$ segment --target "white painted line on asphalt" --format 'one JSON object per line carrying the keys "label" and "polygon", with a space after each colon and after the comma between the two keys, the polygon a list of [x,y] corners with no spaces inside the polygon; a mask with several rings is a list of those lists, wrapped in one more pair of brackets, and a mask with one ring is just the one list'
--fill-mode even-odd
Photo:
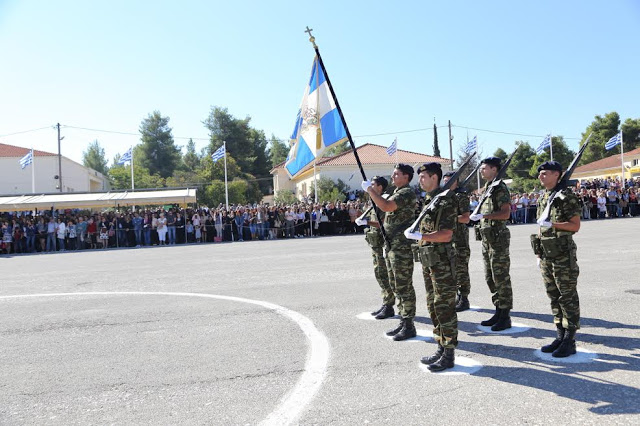
{"label": "white painted line on asphalt", "polygon": [[473,374],[480,370],[483,366],[481,363],[471,358],[464,357],[460,357],[456,356],[455,359],[453,368],[445,370],[438,372],[432,372],[428,370],[428,366],[420,363],[420,369],[431,374],[438,376],[453,376],[468,375]]}
{"label": "white painted line on asphalt", "polygon": [[510,334],[521,333],[531,329],[531,326],[522,323],[512,322],[512,327],[508,329],[500,331],[492,331],[490,326],[477,325],[478,330],[488,333],[493,334]]}
{"label": "white painted line on asphalt", "polygon": [[[363,312],[363,313],[356,315],[356,318],[363,320],[374,321],[384,321],[382,320],[378,320],[368,312]],[[399,314],[394,316],[386,319],[387,320],[398,319],[400,318]]]}
{"label": "white painted line on asphalt", "polygon": [[117,292],[97,292],[30,294],[22,295],[0,296],[0,300],[27,298],[50,297],[106,296],[162,296],[207,298],[253,304],[272,310],[281,315],[292,320],[301,328],[309,343],[309,347],[304,371],[294,388],[285,395],[276,409],[264,420],[259,424],[264,425],[290,425],[296,421],[319,390],[326,375],[330,351],[328,340],[324,334],[316,328],[312,321],[305,316],[287,308],[269,302],[230,296],[199,293],[165,292],[133,292],[119,291]]}
{"label": "white painted line on asphalt", "polygon": [[598,354],[594,352],[581,348],[577,348],[577,353],[568,357],[562,358],[556,358],[552,356],[552,353],[544,353],[539,349],[534,351],[535,356],[543,360],[548,362],[573,364],[574,363],[588,363],[593,362],[598,360]]}

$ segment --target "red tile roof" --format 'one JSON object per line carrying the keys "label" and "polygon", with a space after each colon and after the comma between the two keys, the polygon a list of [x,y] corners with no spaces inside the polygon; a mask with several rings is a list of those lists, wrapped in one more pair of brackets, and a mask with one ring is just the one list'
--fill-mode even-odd
{"label": "red tile roof", "polygon": [[[359,157],[363,165],[378,164],[387,164],[406,163],[412,165],[417,163],[434,162],[438,162],[442,164],[450,165],[450,160],[445,158],[423,154],[397,149],[397,155],[389,156],[386,151],[386,147],[379,145],[368,143],[356,148]],[[316,166],[348,166],[357,164],[355,158],[354,152],[350,150],[333,157],[324,157],[316,162]],[[273,168],[272,172],[277,169],[284,167],[284,161]],[[310,165],[303,169],[300,173],[314,166]]]}
{"label": "red tile roof", "polygon": [[[0,143],[0,157],[18,157],[20,158],[26,155],[30,150],[30,148],[26,148],[5,144]],[[38,150],[34,150],[34,156],[56,156],[57,154],[47,152]]]}
{"label": "red tile roof", "polygon": [[[616,167],[620,167],[621,162],[621,158],[620,154],[611,156],[580,166],[575,169],[574,173],[581,173],[599,170],[612,168]],[[624,153],[625,157],[633,155],[640,154],[640,147],[635,149]]]}

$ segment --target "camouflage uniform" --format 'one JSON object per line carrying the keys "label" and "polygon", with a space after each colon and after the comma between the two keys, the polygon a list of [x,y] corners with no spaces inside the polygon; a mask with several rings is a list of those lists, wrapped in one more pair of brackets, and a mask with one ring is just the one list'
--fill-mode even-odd
{"label": "camouflage uniform", "polygon": [[[452,242],[456,252],[456,269],[455,274],[458,290],[461,296],[467,297],[470,292],[470,279],[468,266],[470,257],[469,235],[469,231],[466,224],[457,222],[457,218]],[[455,193],[457,215],[461,215],[470,212],[469,205],[470,207],[469,197],[466,192],[461,191]]]}
{"label": "camouflage uniform", "polygon": [[411,246],[412,241],[404,237],[404,231],[415,221],[415,206],[416,198],[414,193],[408,185],[396,189],[389,198],[397,204],[397,210],[385,213],[384,228],[391,244],[387,254],[389,279],[393,290],[399,302],[398,309],[403,319],[414,319],[416,310],[416,298],[412,280],[414,261]]}
{"label": "camouflage uniform", "polygon": [[[576,330],[580,328],[580,316],[579,299],[577,291],[577,280],[579,273],[576,254],[577,248],[572,236],[574,232],[557,230],[553,228],[541,228],[540,236],[543,253],[541,257],[541,265],[542,275],[546,290],[551,302],[551,306],[554,317],[554,323],[568,330]],[[581,213],[580,199],[569,189],[564,189],[556,199],[551,207],[550,222],[567,222],[573,217]],[[539,201],[537,213],[538,219],[546,207],[551,192],[547,190]]]}
{"label": "camouflage uniform", "polygon": [[[365,238],[372,250],[373,263],[375,276],[381,288],[381,292],[384,305],[391,306],[395,305],[395,296],[390,283],[387,265],[387,261],[384,256],[384,241],[380,229],[372,226],[368,228],[365,234]],[[377,218],[375,213],[372,209],[367,219],[371,221],[377,222]],[[379,210],[378,211],[383,221],[385,213]]]}
{"label": "camouflage uniform", "polygon": [[[427,306],[434,328],[433,334],[436,341],[444,348],[453,348],[457,346],[458,340],[457,315],[455,310],[457,291],[457,286],[454,274],[455,250],[452,243],[432,243],[420,241],[420,257],[427,296]],[[424,234],[441,230],[455,230],[457,219],[456,200],[453,191],[448,190],[440,195],[436,204],[425,216],[420,225],[420,232]],[[441,191],[439,188],[427,194],[425,201],[427,205]]]}
{"label": "camouflage uniform", "polygon": [[[509,273],[510,265],[509,247],[510,243],[510,232],[506,225],[506,220],[489,220],[482,218],[480,225],[480,231],[482,238],[482,251],[484,264],[485,276],[489,289],[492,294],[492,302],[498,309],[512,309],[513,300],[511,282]],[[499,212],[502,205],[510,203],[510,193],[505,183],[501,181],[493,190],[492,196],[483,203],[480,213],[486,215]],[[484,190],[489,189],[486,183]]]}

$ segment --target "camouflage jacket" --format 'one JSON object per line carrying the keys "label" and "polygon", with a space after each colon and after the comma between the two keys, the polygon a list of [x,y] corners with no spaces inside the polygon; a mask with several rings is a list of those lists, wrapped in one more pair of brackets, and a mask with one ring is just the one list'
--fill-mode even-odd
{"label": "camouflage jacket", "polygon": [[395,189],[389,199],[394,201],[397,207],[394,211],[386,213],[384,221],[384,228],[392,246],[399,244],[402,245],[410,246],[411,241],[407,240],[403,233],[415,221],[415,210],[416,198],[412,189],[408,185]]}
{"label": "camouflage jacket", "polygon": [[[500,211],[502,205],[511,203],[510,193],[507,186],[504,181],[500,181],[497,186],[493,190],[491,196],[485,201],[481,208],[480,213],[484,215],[495,213]],[[484,227],[489,226],[506,225],[506,220],[493,220],[482,219],[480,225]],[[487,182],[484,187],[484,191],[487,191],[489,183]]]}
{"label": "camouflage jacket", "polygon": [[[567,188],[561,191],[559,195],[555,200],[551,208],[550,217],[550,222],[568,222],[572,217],[580,215],[582,211],[578,197],[574,194],[572,190]],[[538,201],[537,212],[537,218],[540,218],[547,206],[551,192],[546,189]],[[552,236],[557,235],[557,231],[553,228],[541,228],[541,236]],[[574,234],[574,232],[566,231],[559,231],[565,234]]]}
{"label": "camouflage jacket", "polygon": [[[469,247],[469,231],[467,225],[463,223],[459,223],[456,216],[456,225],[454,233],[453,240],[452,240],[457,247]],[[456,209],[457,215],[461,215],[470,212],[470,203],[468,193],[461,191],[459,192],[455,192]]]}
{"label": "camouflage jacket", "polygon": [[[428,211],[423,219],[420,223],[420,232],[423,234],[444,230],[450,230],[455,231],[457,220],[457,202],[454,191],[448,190],[442,192],[438,187],[437,189],[427,194],[425,198],[425,205],[429,204],[433,198],[440,194],[434,207]],[[420,245],[439,244],[444,243],[429,243],[420,241]]]}

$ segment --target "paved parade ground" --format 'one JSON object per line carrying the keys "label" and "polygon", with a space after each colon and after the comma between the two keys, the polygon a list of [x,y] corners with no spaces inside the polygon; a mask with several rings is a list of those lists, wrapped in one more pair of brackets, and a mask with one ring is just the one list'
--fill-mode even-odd
{"label": "paved parade ground", "polygon": [[457,367],[444,373],[428,373],[420,367],[419,358],[434,351],[419,264],[415,267],[414,282],[418,299],[417,325],[421,338],[397,343],[383,335],[397,320],[375,321],[365,314],[381,304],[368,247],[362,236],[337,237],[1,257],[2,281],[0,288],[0,424],[257,424],[261,422],[273,424],[640,424],[640,280],[638,276],[640,218],[584,222],[576,239],[580,269],[579,288],[583,325],[577,336],[579,354],[564,360],[540,358],[538,348],[555,337],[548,301],[529,243],[529,234],[537,230],[533,225],[512,226],[511,255],[514,298],[513,329],[498,334],[479,329],[477,324],[493,312],[483,274],[479,242],[472,241],[470,302],[477,309],[459,314],[460,342],[456,355]]}

